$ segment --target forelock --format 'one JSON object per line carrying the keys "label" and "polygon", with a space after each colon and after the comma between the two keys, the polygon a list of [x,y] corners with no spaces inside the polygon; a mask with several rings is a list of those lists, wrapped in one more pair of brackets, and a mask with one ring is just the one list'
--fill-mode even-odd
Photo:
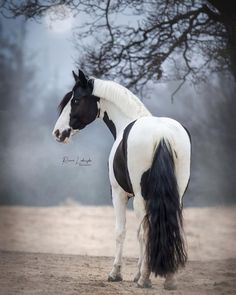
{"label": "forelock", "polygon": [[67,93],[63,98],[58,107],[59,113],[61,114],[63,110],[71,98],[72,96],[73,91],[71,91]]}

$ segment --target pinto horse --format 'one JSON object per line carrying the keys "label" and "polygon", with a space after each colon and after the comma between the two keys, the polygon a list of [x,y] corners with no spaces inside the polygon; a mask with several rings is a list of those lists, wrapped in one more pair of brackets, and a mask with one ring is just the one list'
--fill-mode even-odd
{"label": "pinto horse", "polygon": [[138,237],[140,248],[138,264],[138,270],[134,278],[139,287],[151,287],[150,275],[153,271],[155,276],[165,277],[164,288],[169,289],[176,289],[176,283],[175,274],[179,267],[183,267],[187,260],[183,231],[182,212],[182,198],[189,182],[190,172],[191,142],[189,133],[180,123],[172,119],[163,117],[154,117],[137,97],[126,88],[114,82],[110,81],[87,77],[80,69],[79,74],[73,73],[75,84],[72,90],[66,94],[59,106],[60,115],[54,127],[53,134],[58,142],[68,143],[72,135],[81,130],[97,118],[101,118],[110,130],[115,140],[109,156],[109,176],[112,192],[112,199],[115,211],[116,221],[116,252],[113,267],[108,277],[108,281],[122,281],[121,273],[123,245],[126,231],[126,207],[129,197],[133,196],[133,205],[138,221]]}

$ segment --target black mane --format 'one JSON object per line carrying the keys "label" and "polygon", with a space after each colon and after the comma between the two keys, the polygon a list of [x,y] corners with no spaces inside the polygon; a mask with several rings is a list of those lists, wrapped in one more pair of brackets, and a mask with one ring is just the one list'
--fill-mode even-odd
{"label": "black mane", "polygon": [[58,108],[60,115],[66,105],[69,101],[72,95],[72,91],[71,91],[67,93],[63,98],[58,107]]}

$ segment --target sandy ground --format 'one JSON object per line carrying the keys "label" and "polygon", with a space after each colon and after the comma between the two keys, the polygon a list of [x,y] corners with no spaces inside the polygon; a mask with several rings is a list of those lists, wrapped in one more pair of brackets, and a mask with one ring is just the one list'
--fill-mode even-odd
{"label": "sandy ground", "polygon": [[138,249],[136,234],[137,224],[133,211],[127,211],[127,237],[125,242],[123,275],[125,281],[118,283],[110,283],[106,281],[107,275],[111,268],[114,251],[114,210],[110,207],[87,207],[75,205],[47,208],[11,207],[0,207],[0,295],[17,294],[136,294],[236,294],[236,207],[200,208],[187,208],[184,213],[185,229],[188,245],[189,261],[187,267],[178,273],[179,285],[177,291],[164,291],[162,285],[163,279],[157,278],[153,279],[153,288],[149,290],[138,289],[132,281],[136,268]]}

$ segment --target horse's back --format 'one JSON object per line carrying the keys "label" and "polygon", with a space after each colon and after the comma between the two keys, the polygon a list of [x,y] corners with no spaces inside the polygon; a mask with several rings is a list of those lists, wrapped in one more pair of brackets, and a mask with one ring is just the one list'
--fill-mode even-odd
{"label": "horse's back", "polygon": [[144,117],[137,119],[130,132],[129,139],[130,144],[141,144],[141,142],[148,144],[153,141],[156,143],[163,138],[168,139],[171,145],[176,145],[181,142],[189,147],[190,145],[190,141],[188,133],[184,127],[177,121],[173,119],[165,117],[158,117],[151,116],[147,117]]}

